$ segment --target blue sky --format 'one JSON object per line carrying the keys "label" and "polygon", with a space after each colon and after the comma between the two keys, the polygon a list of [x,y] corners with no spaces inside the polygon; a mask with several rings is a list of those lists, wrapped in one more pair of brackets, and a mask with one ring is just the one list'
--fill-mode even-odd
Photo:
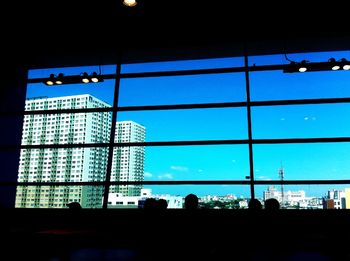
{"label": "blue sky", "polygon": [[[245,180],[245,176],[249,175],[248,145],[146,147],[145,180]],[[119,106],[232,102],[246,100],[244,72],[223,74],[150,78],[121,79]],[[208,140],[223,139],[247,139],[247,108],[221,108],[217,109],[178,110],[123,112],[118,114],[118,120],[132,120],[146,126],[146,141]],[[282,165],[285,169],[285,179],[295,180],[316,179],[350,179],[350,143],[331,143],[327,144],[299,144],[253,145],[255,179],[260,180],[278,180],[278,168]],[[321,105],[266,106],[252,108],[253,139],[282,138],[350,137],[350,104],[327,104]],[[250,73],[251,101],[290,99],[350,97],[350,71],[294,73],[286,74],[280,71]],[[27,97],[44,96],[54,97],[78,94],[90,94],[108,103],[113,105],[114,80],[107,80],[102,83],[67,85],[49,87],[43,84],[28,84]],[[122,67],[122,72],[156,71],[243,66],[243,58],[218,59],[126,65]],[[154,187],[154,193],[185,194],[195,191],[199,194],[232,194],[249,196],[249,187],[241,186],[174,186]],[[56,74],[62,71],[66,76],[87,72],[115,73],[115,65],[97,67],[61,68],[29,71],[29,78],[47,77],[52,73]],[[288,54],[288,58],[296,61],[307,60],[311,62],[327,61],[331,56],[337,59],[344,58],[350,59],[350,51],[320,53]],[[250,57],[249,64],[260,65],[288,63],[284,55]],[[325,194],[325,186],[302,187],[310,197],[308,192],[320,195]],[[264,187],[260,186],[257,190],[257,197],[261,197]],[[290,186],[291,189],[301,189],[302,186]]]}

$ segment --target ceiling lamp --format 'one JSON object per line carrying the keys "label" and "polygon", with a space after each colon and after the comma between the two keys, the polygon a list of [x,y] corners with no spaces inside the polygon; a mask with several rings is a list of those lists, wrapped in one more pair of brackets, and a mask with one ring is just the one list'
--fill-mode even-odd
{"label": "ceiling lamp", "polygon": [[123,0],[123,4],[126,6],[131,7],[138,5],[137,4],[136,0]]}
{"label": "ceiling lamp", "polygon": [[339,64],[335,59],[336,58],[330,58],[328,61],[330,64],[331,69],[335,71],[335,70],[339,70],[340,69],[340,65]]}
{"label": "ceiling lamp", "polygon": [[56,78],[55,84],[58,84],[59,85],[63,83],[63,75],[64,77],[63,73],[59,73],[59,74]]}
{"label": "ceiling lamp", "polygon": [[343,70],[350,70],[350,62],[348,61],[344,58],[343,57],[340,61],[340,62],[342,66]]}
{"label": "ceiling lamp", "polygon": [[99,78],[96,72],[93,72],[92,74],[91,81],[95,83],[98,82],[99,82]]}
{"label": "ceiling lamp", "polygon": [[300,64],[299,65],[298,71],[301,72],[306,72],[307,70],[307,66],[306,65],[307,61],[306,60],[302,60]]}
{"label": "ceiling lamp", "polygon": [[91,82],[90,81],[88,74],[85,72],[84,71],[82,78],[82,82],[87,83]]}
{"label": "ceiling lamp", "polygon": [[49,79],[45,81],[46,86],[47,85],[51,85],[49,86],[54,85],[55,79],[55,75],[54,74],[50,74],[50,75]]}

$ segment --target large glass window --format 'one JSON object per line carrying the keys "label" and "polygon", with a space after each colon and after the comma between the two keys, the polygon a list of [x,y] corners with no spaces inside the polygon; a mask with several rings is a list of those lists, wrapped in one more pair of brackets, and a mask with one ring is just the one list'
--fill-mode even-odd
{"label": "large glass window", "polygon": [[[347,195],[350,182],[348,153],[350,140],[350,127],[347,115],[350,113],[349,70],[334,71],[330,70],[300,73],[284,73],[283,69],[292,60],[298,61],[304,59],[316,62],[328,61],[330,57],[350,59],[349,52],[325,52],[282,55],[226,58],[202,60],[110,65],[29,70],[28,74],[27,97],[22,115],[10,117],[23,120],[21,145],[4,143],[12,152],[0,151],[8,156],[20,148],[15,207],[65,208],[69,202],[76,201],[86,208],[140,208],[147,197],[162,198],[167,200],[169,208],[182,208],[184,197],[191,193],[199,195],[201,207],[218,209],[247,208],[249,199],[253,197],[263,201],[272,196],[279,200],[283,208],[347,208]],[[50,75],[67,77],[75,82],[50,85],[43,83]],[[103,81],[84,83],[79,81],[85,74],[90,75],[97,73]]]}

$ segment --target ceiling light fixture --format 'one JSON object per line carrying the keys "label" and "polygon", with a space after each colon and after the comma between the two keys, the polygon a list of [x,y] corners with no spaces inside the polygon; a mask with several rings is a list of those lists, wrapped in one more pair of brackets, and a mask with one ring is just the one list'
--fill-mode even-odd
{"label": "ceiling light fixture", "polygon": [[92,83],[104,82],[102,75],[95,72],[93,72],[90,76],[88,73],[84,72],[79,75],[74,75],[64,76],[64,74],[60,72],[57,76],[53,74],[50,74],[49,78],[45,79],[42,81],[44,84],[49,86],[67,84],[71,84]]}
{"label": "ceiling light fixture", "polygon": [[90,81],[88,74],[85,72],[84,71],[82,78],[82,82],[87,83],[91,82]]}
{"label": "ceiling light fixture", "polygon": [[335,71],[335,70],[339,70],[340,69],[340,65],[339,64],[335,59],[336,58],[330,58],[328,61],[330,64],[331,69]]}
{"label": "ceiling light fixture", "polygon": [[123,4],[126,6],[131,7],[138,5],[137,4],[136,0],[123,0]]}
{"label": "ceiling light fixture", "polygon": [[59,73],[59,74],[56,78],[55,84],[58,84],[59,85],[63,83],[63,77],[64,77],[63,73]]}
{"label": "ceiling light fixture", "polygon": [[348,61],[346,60],[348,59],[342,58],[340,61],[341,65],[344,71],[345,70],[350,70],[350,62]]}
{"label": "ceiling light fixture", "polygon": [[290,64],[284,66],[283,71],[285,73],[306,72],[328,71],[333,70],[331,71],[346,70],[350,70],[350,62],[343,58],[337,61],[335,58],[331,58],[326,62],[309,62],[305,60],[303,60],[299,62],[290,61]]}
{"label": "ceiling light fixture", "polygon": [[45,84],[50,86],[53,85],[54,85],[55,79],[55,75],[54,74],[50,74],[50,75],[49,79],[45,81]]}

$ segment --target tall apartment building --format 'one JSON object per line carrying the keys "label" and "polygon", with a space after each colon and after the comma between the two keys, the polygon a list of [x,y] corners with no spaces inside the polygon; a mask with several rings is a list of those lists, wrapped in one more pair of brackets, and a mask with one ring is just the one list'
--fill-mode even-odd
{"label": "tall apartment building", "polygon": [[[18,182],[68,182],[105,181],[108,156],[108,148],[104,147],[96,148],[55,148],[21,149],[18,177]],[[111,112],[94,112],[89,113],[44,114],[32,115],[25,115],[23,124],[22,145],[64,144],[91,143],[104,143],[109,142],[111,126]],[[26,186],[18,188],[16,194],[16,207],[35,208],[64,208],[70,202],[78,202],[85,208],[101,208],[104,186]],[[110,105],[88,94],[51,98],[43,97],[26,100],[25,111],[65,109],[102,108],[110,107]],[[143,180],[144,148],[117,148],[113,161],[118,163],[113,164],[113,180]],[[140,125],[130,121],[117,123],[116,136],[116,142],[144,141],[145,129]],[[140,191],[139,186],[126,188],[120,186],[119,191],[133,195]]]}
{"label": "tall apartment building", "polygon": [[[126,146],[124,147],[116,147],[113,152],[113,159],[111,177],[111,181],[143,181],[144,177],[144,168],[145,148],[142,146]],[[145,142],[145,127],[132,121],[123,121],[116,124],[115,139],[115,143],[136,142]],[[142,187],[141,185],[117,185],[111,186],[110,193],[118,193],[124,196],[140,196]]]}

